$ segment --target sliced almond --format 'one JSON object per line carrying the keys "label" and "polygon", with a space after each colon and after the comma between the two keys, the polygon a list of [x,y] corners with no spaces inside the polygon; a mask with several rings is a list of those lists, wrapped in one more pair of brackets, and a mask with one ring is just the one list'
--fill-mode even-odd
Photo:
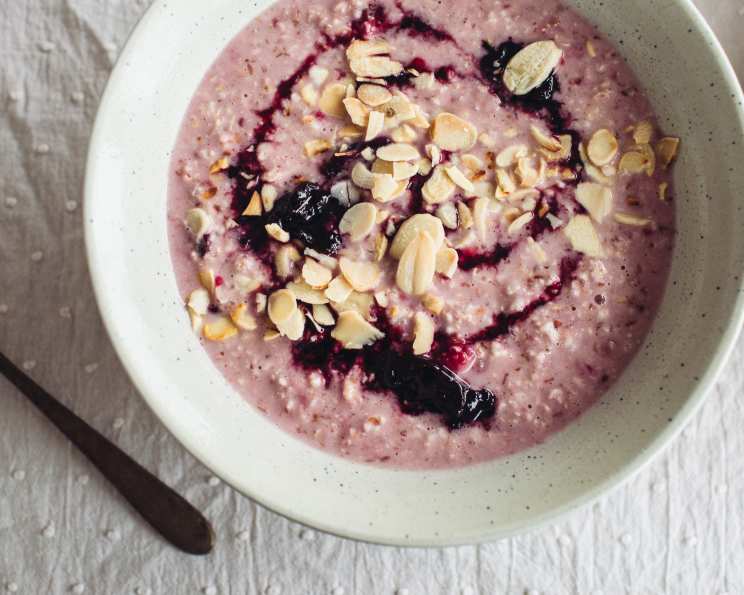
{"label": "sliced almond", "polygon": [[375,249],[374,258],[375,262],[381,262],[385,256],[389,243],[388,237],[381,233],[379,233],[375,239]]}
{"label": "sliced almond", "polygon": [[422,355],[428,353],[431,349],[434,340],[435,326],[433,321],[430,316],[421,312],[417,312],[414,317],[414,334],[413,351],[414,355]]}
{"label": "sliced almond", "polygon": [[263,208],[262,203],[261,196],[259,192],[255,191],[252,196],[245,210],[243,211],[242,216],[261,216],[263,213]]}
{"label": "sliced almond", "polygon": [[346,234],[350,235],[350,239],[355,242],[360,241],[367,237],[375,227],[378,210],[374,204],[365,202],[356,204],[345,212],[339,224],[339,230],[342,234]]}
{"label": "sliced almond", "polygon": [[430,159],[433,166],[438,165],[441,161],[441,150],[437,145],[433,143],[428,143],[425,148],[426,152]]}
{"label": "sliced almond", "polygon": [[340,270],[348,284],[356,291],[361,292],[372,291],[379,283],[382,277],[382,271],[377,263],[373,262],[358,261],[354,261],[346,257],[342,257],[339,262]]}
{"label": "sliced almond", "polygon": [[476,156],[468,153],[461,156],[461,162],[464,167],[472,172],[476,172],[484,169],[484,164],[482,160]]}
{"label": "sliced almond", "polygon": [[375,299],[371,293],[366,293],[353,291],[343,303],[331,302],[331,307],[339,314],[349,311],[355,311],[366,320],[371,320],[371,310],[374,305]]}
{"label": "sliced almond", "polygon": [[402,92],[396,91],[394,96],[382,107],[388,118],[388,128],[393,128],[404,122],[408,122],[414,120],[417,116],[416,108]]}
{"label": "sliced almond", "polygon": [[472,124],[448,112],[443,112],[436,117],[431,128],[431,138],[440,148],[449,151],[459,151],[468,150],[474,146],[478,137],[478,133],[476,127]]}
{"label": "sliced almond", "polygon": [[308,141],[304,144],[305,155],[311,158],[328,151],[332,148],[332,144],[328,140],[322,139],[316,139]]}
{"label": "sliced almond", "polygon": [[296,247],[291,244],[285,244],[276,251],[274,258],[274,262],[277,275],[281,278],[287,278],[292,275],[294,268],[294,264],[300,261],[302,257]]}
{"label": "sliced almond", "polygon": [[663,182],[659,184],[658,189],[658,196],[659,200],[666,201],[667,199],[667,193],[669,184],[667,182]]}
{"label": "sliced almond", "polygon": [[607,176],[589,160],[586,150],[583,144],[579,144],[579,153],[586,172],[590,179],[596,182],[607,185],[611,184],[612,180]]}
{"label": "sliced almond", "polygon": [[391,174],[385,173],[375,173],[372,188],[372,198],[383,203],[388,202],[397,196],[399,188],[399,182],[396,181]]}
{"label": "sliced almond", "polygon": [[581,183],[577,186],[575,195],[577,200],[587,211],[593,220],[598,223],[602,223],[612,210],[613,195],[611,189],[603,185],[596,183]]}
{"label": "sliced almond", "polygon": [[361,188],[372,190],[375,182],[375,176],[363,162],[359,161],[352,167],[351,178],[355,185]]}
{"label": "sliced almond", "polygon": [[433,168],[432,163],[428,158],[421,158],[417,163],[418,170],[418,174],[424,176],[428,176],[431,172]]}
{"label": "sliced almond", "polygon": [[382,112],[372,111],[369,114],[365,138],[366,143],[377,137],[383,130],[385,117]]}
{"label": "sliced almond", "polygon": [[187,304],[189,309],[197,315],[204,316],[208,313],[210,302],[210,295],[206,288],[196,288],[189,296]]}
{"label": "sliced almond", "polygon": [[527,237],[527,243],[536,261],[540,264],[545,264],[548,259],[547,255],[545,251],[532,237]]}
{"label": "sliced almond", "polygon": [[389,303],[389,299],[387,293],[383,291],[379,291],[374,293],[374,298],[378,305],[384,308],[388,307]]}
{"label": "sliced almond", "polygon": [[366,129],[368,123],[368,119],[370,111],[369,108],[358,99],[354,97],[346,97],[342,102],[353,124]]}
{"label": "sliced almond", "polygon": [[269,184],[265,184],[261,190],[261,199],[263,207],[266,212],[270,212],[273,208],[275,202],[278,196],[278,192],[275,186]]}
{"label": "sliced almond", "polygon": [[452,165],[450,166],[444,166],[444,168],[451,181],[456,185],[463,189],[467,193],[472,193],[474,190],[474,185],[462,172],[457,166]]}
{"label": "sliced almond", "polygon": [[246,304],[242,303],[233,308],[230,314],[230,317],[234,325],[241,330],[246,331],[251,331],[256,330],[257,326],[255,318],[248,312],[248,308]]}
{"label": "sliced almond", "polygon": [[342,303],[346,301],[352,293],[353,289],[347,282],[343,276],[338,276],[331,281],[325,291],[325,295],[331,302]]}
{"label": "sliced almond", "polygon": [[329,116],[337,118],[344,118],[348,115],[343,102],[346,96],[346,85],[341,83],[334,83],[325,87],[319,99],[318,104],[322,112]]}
{"label": "sliced almond", "polygon": [[377,149],[376,154],[379,159],[389,162],[394,162],[417,161],[421,156],[418,150],[412,145],[405,143],[391,143]]}
{"label": "sliced almond", "polygon": [[598,235],[588,215],[575,215],[564,228],[564,233],[571,243],[574,250],[595,258],[603,258],[605,254]]}
{"label": "sliced almond", "polygon": [[443,166],[440,165],[435,167],[430,177],[425,183],[422,188],[422,195],[425,201],[430,204],[438,204],[444,202],[450,198],[455,191],[456,185],[447,174]]}
{"label": "sliced almond", "polygon": [[418,163],[402,162],[393,162],[393,178],[397,181],[407,180],[418,174]]}
{"label": "sliced almond", "polygon": [[339,314],[339,317],[335,327],[332,331],[331,336],[342,344],[345,349],[360,349],[377,341],[384,338],[385,334],[369,323],[356,311],[346,311]]}
{"label": "sliced almond", "polygon": [[324,289],[330,282],[333,276],[332,271],[322,265],[313,259],[306,259],[302,269],[302,277],[307,284],[314,289]]}
{"label": "sliced almond", "polygon": [[371,170],[373,174],[386,174],[393,175],[394,170],[394,166],[392,162],[385,161],[381,159],[377,159],[373,162]]}
{"label": "sliced almond", "polygon": [[534,216],[533,212],[525,212],[512,221],[509,226],[507,231],[510,235],[514,235],[518,233],[528,224],[533,220]]}
{"label": "sliced almond", "polygon": [[587,40],[585,46],[586,44],[586,50],[588,55],[592,58],[596,57],[597,54],[596,49],[592,41],[591,40]]}
{"label": "sliced almond", "polygon": [[629,214],[620,212],[616,212],[613,216],[616,222],[620,224],[625,225],[639,227],[643,227],[648,226],[653,224],[653,221],[650,219]]}
{"label": "sliced almond", "polygon": [[376,78],[383,78],[399,74],[403,69],[402,64],[385,56],[371,56],[352,59],[349,62],[349,66],[353,73],[358,76],[375,79]]}
{"label": "sliced almond", "polygon": [[445,234],[442,222],[436,217],[429,214],[421,213],[412,216],[402,223],[395,236],[389,251],[390,256],[395,259],[400,259],[404,252],[408,246],[420,232],[426,231],[434,243],[436,251],[444,242]]}
{"label": "sliced almond", "polygon": [[196,334],[201,334],[203,330],[204,322],[204,317],[190,309],[188,311],[192,329]]}
{"label": "sliced almond", "polygon": [[392,131],[391,136],[392,140],[397,143],[410,143],[416,140],[417,136],[417,132],[412,127],[407,124],[403,124],[397,128]]}
{"label": "sliced almond", "polygon": [[424,307],[431,313],[436,315],[440,315],[444,309],[445,304],[443,299],[439,295],[428,293],[423,296],[421,300]]}
{"label": "sliced almond", "polygon": [[320,87],[326,80],[330,73],[328,69],[315,65],[309,69],[308,74],[309,78],[316,87]]}
{"label": "sliced almond", "polygon": [[305,282],[292,282],[287,284],[287,288],[296,298],[299,301],[309,305],[324,304],[328,303],[329,301],[323,290],[314,288]]}
{"label": "sliced almond", "polygon": [[523,157],[518,159],[517,164],[515,168],[515,172],[521,187],[529,189],[535,187],[538,183],[540,179],[540,173],[534,166],[534,162],[529,157]]}
{"label": "sliced almond", "polygon": [[282,243],[287,243],[290,239],[289,233],[282,229],[280,225],[275,223],[265,225],[265,229],[268,235],[275,240]]}
{"label": "sliced almond", "polygon": [[209,172],[211,174],[215,174],[228,168],[230,164],[229,158],[225,156],[214,162],[210,167]]}
{"label": "sliced almond", "polygon": [[504,84],[514,95],[525,95],[542,84],[551,74],[561,61],[562,51],[553,40],[546,40],[532,43],[521,49],[507,64],[503,77]]}
{"label": "sliced almond", "polygon": [[403,292],[413,295],[421,295],[427,292],[432,284],[436,268],[436,254],[437,250],[433,238],[425,231],[419,231],[415,237],[407,246],[400,259],[396,275],[396,283]]}
{"label": "sliced almond", "polygon": [[635,143],[640,145],[643,144],[650,144],[654,135],[654,129],[652,123],[649,121],[642,121],[633,126],[633,138]]}
{"label": "sliced almond", "polygon": [[275,329],[270,328],[265,331],[263,338],[264,342],[270,342],[275,340],[281,337],[281,333]]}
{"label": "sliced almond", "polygon": [[386,103],[392,99],[392,95],[388,89],[383,86],[372,84],[361,84],[357,90],[357,96],[362,102],[371,107],[377,107]]}
{"label": "sliced almond", "polygon": [[545,133],[542,129],[534,125],[532,125],[530,129],[532,136],[541,147],[551,152],[556,152],[562,149],[561,141],[554,135]]}
{"label": "sliced almond", "polygon": [[459,221],[459,226],[463,229],[467,230],[473,227],[474,223],[472,212],[468,206],[463,202],[458,202],[457,206]]}
{"label": "sliced almond", "polygon": [[567,135],[560,135],[556,137],[560,143],[560,149],[556,151],[551,151],[543,147],[539,149],[540,154],[549,162],[552,163],[566,160],[571,157],[573,144],[573,139],[571,135],[565,134]]}
{"label": "sliced almond", "polygon": [[288,289],[281,289],[270,295],[268,301],[268,315],[271,322],[277,325],[288,321],[293,314],[297,309],[297,300],[294,292]]}
{"label": "sliced almond", "polygon": [[518,144],[516,145],[512,145],[499,152],[496,157],[496,165],[500,168],[508,168],[515,164],[518,160],[527,156],[529,152],[527,147],[524,145]]}
{"label": "sliced almond", "polygon": [[307,84],[302,87],[300,91],[300,95],[305,103],[309,106],[313,107],[317,105],[319,98],[319,94],[316,88],[311,84]]}
{"label": "sliced almond", "polygon": [[304,255],[314,259],[327,268],[331,270],[335,270],[338,266],[338,262],[335,258],[319,252],[313,249],[309,248],[304,248]]}
{"label": "sliced almond", "polygon": [[312,306],[313,317],[315,321],[319,324],[323,326],[332,326],[335,324],[335,320],[331,310],[327,305],[317,304]]}
{"label": "sliced almond", "polygon": [[630,151],[622,155],[619,165],[619,171],[622,173],[629,173],[633,174],[642,173],[646,167],[646,161],[644,157],[640,152],[634,151]]}
{"label": "sliced almond", "polygon": [[496,171],[496,176],[498,183],[499,188],[506,194],[513,193],[517,188],[516,183],[512,176],[507,170],[499,167]]}
{"label": "sliced almond", "polygon": [[255,306],[257,314],[262,314],[267,310],[268,296],[262,293],[257,293],[255,296]]}
{"label": "sliced almond", "polygon": [[203,287],[208,291],[211,296],[214,296],[216,287],[216,277],[214,273],[211,269],[207,268],[201,268],[198,273],[199,280]]}
{"label": "sliced almond", "polygon": [[418,105],[414,105],[415,117],[408,122],[411,126],[422,129],[429,129],[431,126],[428,114],[421,109]]}
{"label": "sliced almond", "polygon": [[279,332],[290,340],[295,341],[299,340],[304,335],[305,321],[305,316],[302,310],[298,308],[292,314],[288,320],[280,324],[276,325]]}
{"label": "sliced almond", "polygon": [[392,49],[388,42],[384,39],[378,38],[379,39],[363,40],[354,39],[349,45],[346,50],[346,54],[347,60],[352,60],[369,56],[388,54]]}
{"label": "sliced almond", "polygon": [[200,208],[193,208],[186,212],[185,224],[189,231],[196,240],[200,239],[203,235],[209,231],[212,223],[211,219],[205,210]]}
{"label": "sliced almond", "polygon": [[234,337],[238,334],[238,330],[236,327],[227,317],[222,316],[204,324],[203,330],[203,334],[206,339],[215,342],[222,342]]}
{"label": "sliced almond", "polygon": [[659,157],[659,160],[663,168],[666,169],[673,162],[677,155],[680,143],[680,139],[675,137],[664,137],[656,144],[656,151]]}
{"label": "sliced almond", "polygon": [[474,225],[477,236],[481,242],[485,242],[487,233],[488,216],[490,209],[490,199],[486,198],[478,198],[472,201],[471,212],[472,212]]}
{"label": "sliced almond", "polygon": [[587,145],[586,149],[589,159],[596,165],[601,167],[610,163],[618,153],[619,145],[617,138],[609,129],[600,129],[593,134]]}
{"label": "sliced almond", "polygon": [[445,228],[452,230],[456,230],[458,226],[458,215],[456,206],[451,201],[440,205],[437,209],[435,214],[441,221]]}
{"label": "sliced almond", "polygon": [[478,140],[482,145],[488,148],[493,148],[496,144],[495,139],[490,135],[484,132],[479,135]]}
{"label": "sliced almond", "polygon": [[[355,125],[351,124],[350,125],[346,125],[341,128],[338,133],[338,136],[343,139],[354,139],[363,137],[365,134],[365,130]],[[344,107],[344,117],[346,116],[346,112]]]}
{"label": "sliced almond", "polygon": [[437,273],[447,278],[451,279],[454,275],[457,269],[459,260],[459,254],[455,249],[446,247],[441,249],[437,253],[435,267]]}

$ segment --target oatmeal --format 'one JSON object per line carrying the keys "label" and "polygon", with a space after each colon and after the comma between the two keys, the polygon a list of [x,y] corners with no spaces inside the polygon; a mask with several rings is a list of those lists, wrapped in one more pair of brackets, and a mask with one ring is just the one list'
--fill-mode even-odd
{"label": "oatmeal", "polygon": [[390,2],[280,0],[246,27],[214,63],[194,97],[173,154],[168,215],[173,264],[190,321],[217,367],[247,400],[280,426],[318,447],[360,461],[395,466],[437,468],[484,461],[538,444],[588,409],[611,386],[641,346],[663,295],[674,243],[674,195],[670,171],[679,149],[679,139],[663,134],[642,88],[618,53],[590,24],[556,0],[468,1],[455,20],[446,4],[430,0]]}

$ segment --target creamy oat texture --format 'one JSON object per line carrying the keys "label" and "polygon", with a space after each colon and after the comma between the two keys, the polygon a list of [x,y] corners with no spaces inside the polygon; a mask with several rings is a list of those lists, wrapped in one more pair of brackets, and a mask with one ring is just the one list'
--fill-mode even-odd
{"label": "creamy oat texture", "polygon": [[[174,269],[192,324],[218,368],[246,399],[286,430],[323,449],[361,461],[394,466],[433,468],[471,464],[518,451],[540,442],[588,409],[614,382],[643,342],[663,294],[674,241],[674,211],[670,169],[679,141],[663,134],[640,85],[614,48],[580,17],[555,0],[464,1],[454,19],[447,4],[429,0],[380,3],[282,0],[247,26],[214,63],[192,101],[173,155],[168,214]],[[448,365],[475,389],[488,388],[498,400],[495,414],[453,430],[438,413],[405,414],[396,395],[377,386],[365,361],[387,344]],[[333,234],[300,242],[271,212],[305,181],[333,195],[340,250],[324,250]],[[317,242],[318,251],[305,251],[307,242]]]}

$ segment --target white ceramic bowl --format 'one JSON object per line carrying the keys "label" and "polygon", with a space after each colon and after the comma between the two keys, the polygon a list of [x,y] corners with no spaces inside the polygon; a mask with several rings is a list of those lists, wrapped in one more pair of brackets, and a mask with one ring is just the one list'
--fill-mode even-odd
{"label": "white ceramic bowl", "polygon": [[232,486],[275,511],[324,531],[375,542],[409,545],[461,544],[489,540],[533,528],[593,499],[632,476],[673,438],[699,405],[731,349],[742,319],[741,275],[744,268],[744,215],[740,190],[744,188],[742,94],[731,67],[709,28],[689,0],[571,1],[617,43],[644,83],[667,129],[683,137],[684,146],[676,170],[678,240],[668,294],[647,343],[617,385],[589,413],[544,444],[520,454],[474,467],[436,472],[386,470],[344,461],[312,448],[272,425],[233,391],[207,357],[187,324],[171,267],[166,234],[166,190],[170,153],[186,107],[203,74],[227,42],[271,0],[212,0],[207,11],[203,0],[156,1],[132,35],[108,83],[91,141],[85,190],[85,231],[90,268],[101,312],[120,358],[149,405],[185,447]]}

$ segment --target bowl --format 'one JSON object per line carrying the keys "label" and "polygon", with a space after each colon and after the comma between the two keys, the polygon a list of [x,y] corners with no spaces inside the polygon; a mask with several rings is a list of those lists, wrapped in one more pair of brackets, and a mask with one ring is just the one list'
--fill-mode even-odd
{"label": "bowl", "polygon": [[166,229],[166,196],[171,150],[188,104],[204,73],[228,41],[271,1],[214,0],[206,11],[202,0],[156,1],[144,16],[123,51],[103,97],[90,144],[85,187],[85,233],[89,265],[100,310],[120,359],[152,410],[187,449],[227,483],[272,510],[323,531],[376,543],[423,546],[462,544],[492,540],[531,529],[587,503],[633,476],[669,443],[698,408],[735,342],[744,311],[741,291],[744,256],[744,206],[739,197],[744,184],[744,121],[741,90],[721,46],[689,0],[570,1],[619,47],[647,89],[666,130],[682,137],[684,145],[675,172],[678,235],[668,290],[657,319],[641,351],[619,381],[588,413],[541,445],[518,454],[471,467],[433,471],[394,470],[358,464],[317,450],[279,429],[239,397],[218,372],[189,328],[172,271]]}

